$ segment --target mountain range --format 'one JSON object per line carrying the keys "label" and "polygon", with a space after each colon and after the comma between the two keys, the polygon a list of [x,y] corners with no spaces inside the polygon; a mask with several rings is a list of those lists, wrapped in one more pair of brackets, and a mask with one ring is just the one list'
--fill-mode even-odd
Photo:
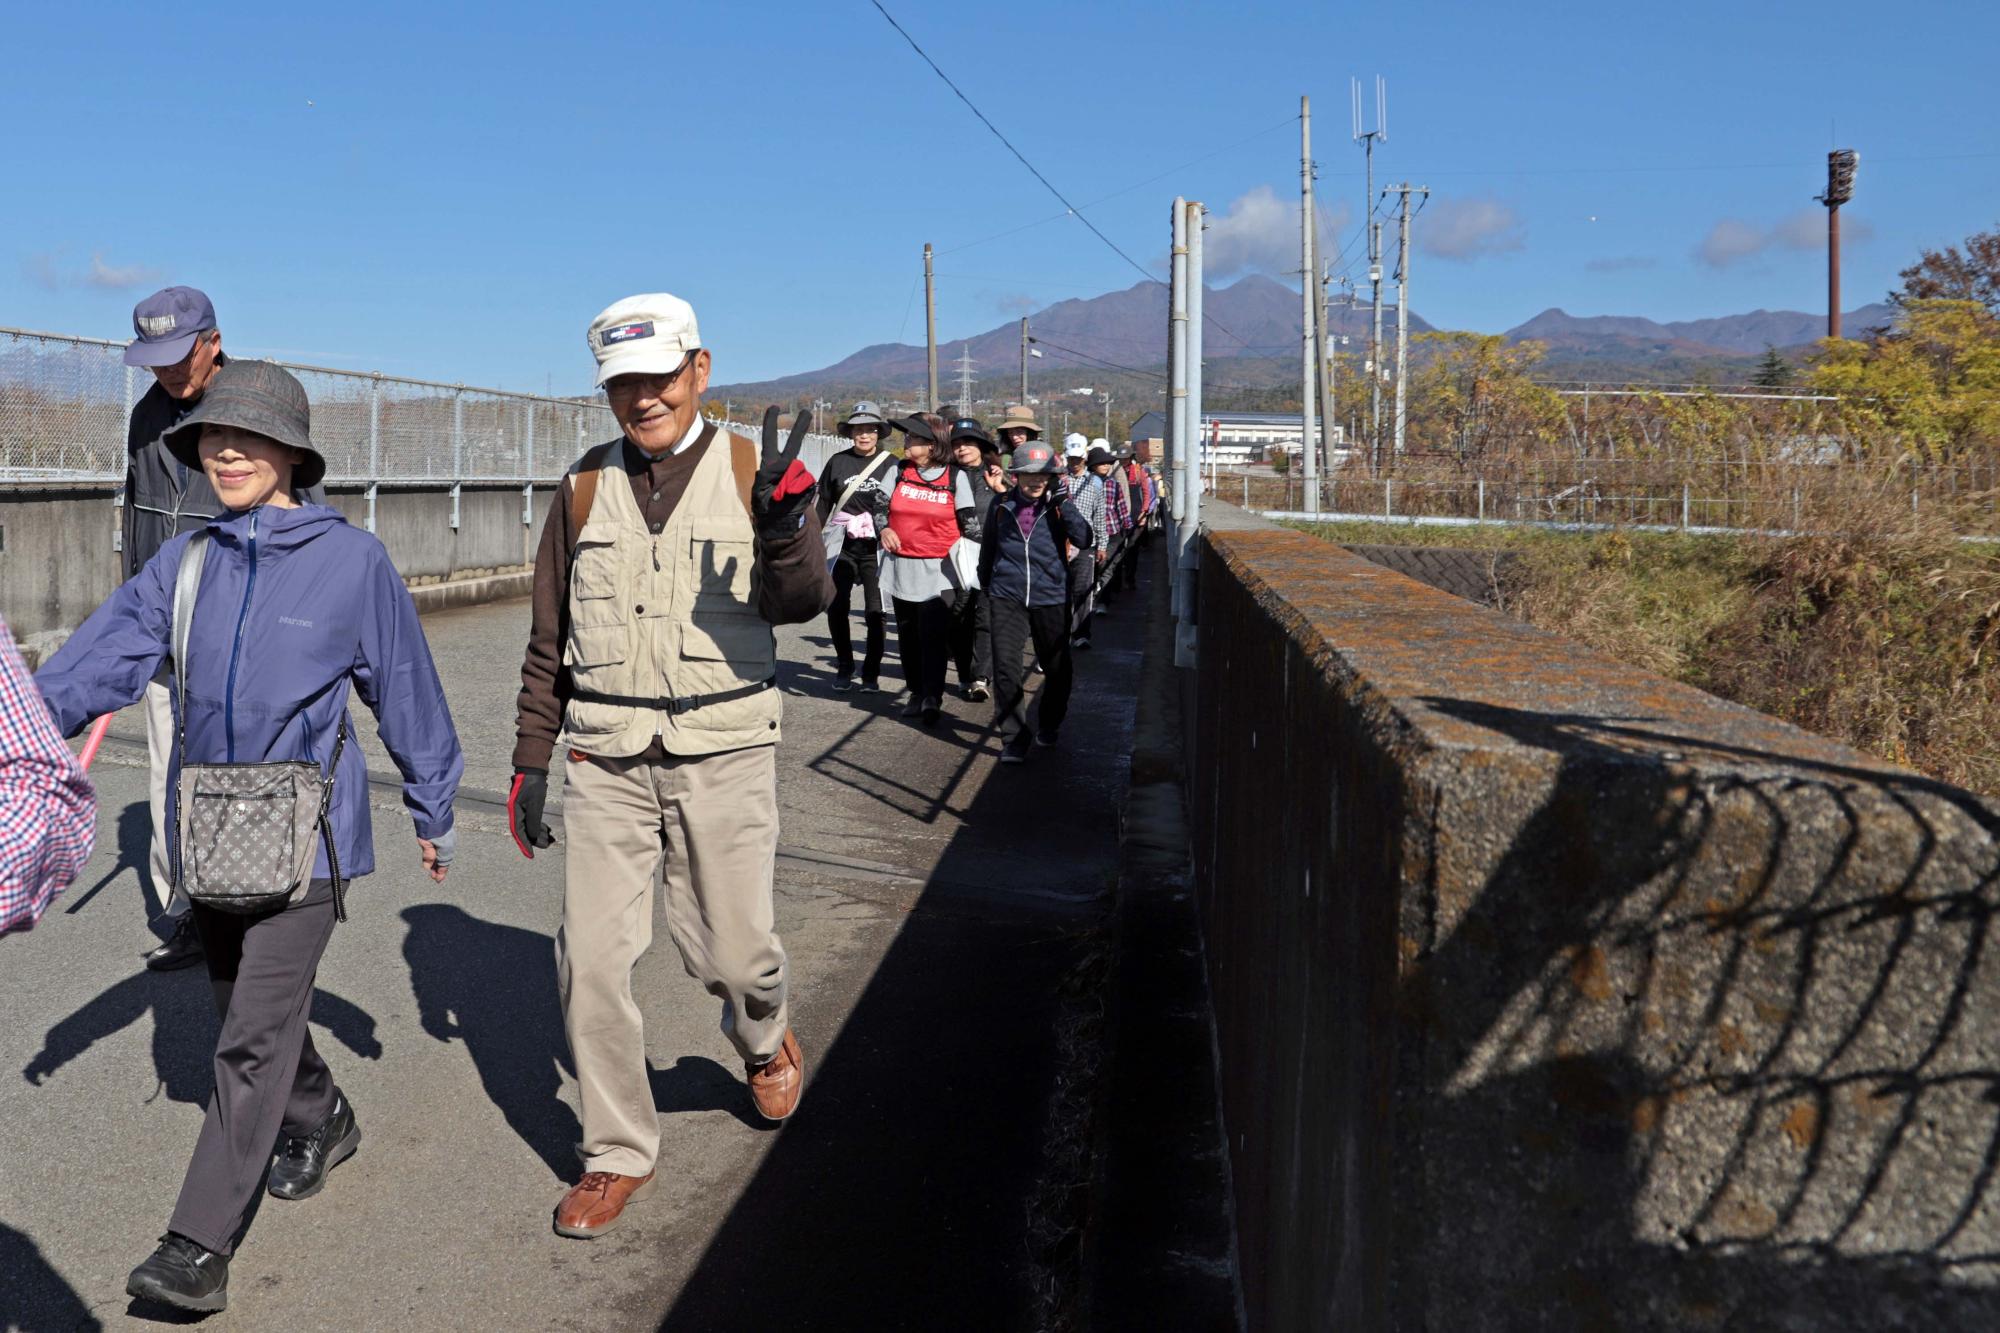
{"label": "mountain range", "polygon": [[[1553,307],[1504,333],[1509,340],[1543,342],[1547,371],[1642,380],[1683,378],[1698,370],[1741,371],[1770,346],[1796,352],[1824,334],[1824,314],[1768,310],[1692,321],[1662,322],[1635,316],[1575,316]],[[1042,355],[1029,362],[1033,383],[1100,382],[1130,376],[1156,376],[1164,361],[1170,299],[1165,285],[1144,282],[1100,296],[1066,300],[1028,316],[1033,349]],[[1205,292],[1204,355],[1212,378],[1279,384],[1296,375],[1302,312],[1299,292],[1260,274]],[[715,386],[710,395],[780,399],[823,394],[837,399],[920,389],[926,378],[925,348],[920,345],[884,343],[867,346],[822,369],[751,384]],[[1017,382],[1020,364],[1020,325],[1017,319],[970,338],[941,342],[937,354],[942,397],[951,398],[961,355],[971,355],[973,377],[988,390]],[[1359,303],[1331,307],[1331,332],[1348,340],[1342,350],[1356,354],[1365,342],[1371,311]],[[1893,307],[1874,303],[1843,315],[1849,337],[1891,322]],[[1391,301],[1384,308],[1384,342],[1395,339],[1395,310]],[[1413,311],[1409,320],[1412,335],[1435,328]]]}

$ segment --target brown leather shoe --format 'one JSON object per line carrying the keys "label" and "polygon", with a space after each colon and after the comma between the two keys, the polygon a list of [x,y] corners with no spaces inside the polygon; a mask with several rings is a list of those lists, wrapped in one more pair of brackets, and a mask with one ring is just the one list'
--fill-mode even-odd
{"label": "brown leather shoe", "polygon": [[652,1191],[656,1173],[638,1177],[607,1172],[589,1172],[565,1194],[555,1211],[553,1228],[559,1235],[589,1239],[602,1234],[614,1226],[627,1204],[646,1197]]}
{"label": "brown leather shoe", "polygon": [[760,1115],[773,1122],[783,1121],[794,1112],[802,1094],[805,1066],[801,1049],[793,1032],[788,1029],[777,1053],[765,1064],[750,1068],[748,1078],[754,1102]]}

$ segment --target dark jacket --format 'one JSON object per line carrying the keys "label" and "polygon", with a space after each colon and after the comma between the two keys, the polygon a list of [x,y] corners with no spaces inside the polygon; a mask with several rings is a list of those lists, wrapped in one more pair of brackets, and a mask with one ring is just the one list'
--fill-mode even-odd
{"label": "dark jacket", "polygon": [[1019,489],[994,497],[987,512],[980,554],[980,584],[992,599],[1010,601],[1033,607],[1064,604],[1068,596],[1067,543],[1087,548],[1094,540],[1090,527],[1070,501],[1055,502],[1050,494],[1035,504],[1036,516],[1025,543],[1017,516],[1027,502]]}
{"label": "dark jacket", "polygon": [[[184,402],[172,398],[156,381],[134,406],[128,425],[128,465],[121,517],[124,577],[130,579],[145,566],[171,536],[200,529],[209,520],[226,512],[202,472],[178,462],[161,443],[161,438],[199,404],[200,399]],[[294,494],[306,503],[325,504],[324,487],[316,486]],[[218,355],[218,364],[226,364],[226,355]]]}
{"label": "dark jacket", "polygon": [[[419,837],[433,839],[454,827],[453,801],[464,763],[443,692],[410,596],[380,541],[323,505],[282,509],[266,506],[213,519],[190,631],[186,689],[186,754],[175,752],[167,786],[171,820],[180,763],[251,763],[308,760],[327,766],[352,690],[375,712],[381,738],[402,776],[404,801]],[[78,629],[35,677],[61,732],[73,736],[95,717],[135,702],[170,651],[174,586],[186,537],[173,538]],[[374,868],[365,758],[349,719],[348,740],[335,775],[331,822],[344,878],[362,877]],[[322,847],[314,875],[329,874]]]}

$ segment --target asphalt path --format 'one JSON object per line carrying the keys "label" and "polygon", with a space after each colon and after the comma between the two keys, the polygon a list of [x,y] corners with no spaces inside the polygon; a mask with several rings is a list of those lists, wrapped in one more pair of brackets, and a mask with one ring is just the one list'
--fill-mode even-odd
{"label": "asphalt path", "polygon": [[[778,924],[791,960],[794,1021],[809,1062],[802,1110],[780,1130],[758,1123],[714,1001],[686,976],[664,930],[635,972],[663,1131],[660,1188],[607,1237],[581,1242],[553,1235],[550,1209],[577,1172],[575,1088],[555,997],[553,946],[563,879],[562,847],[524,861],[505,834],[498,799],[506,785],[526,604],[518,602],[437,614],[425,623],[468,757],[458,861],[442,887],[423,877],[389,764],[364,717],[361,728],[376,788],[377,874],[358,882],[317,977],[313,1036],[357,1110],[365,1141],[317,1197],[294,1205],[265,1199],[232,1266],[229,1311],[200,1321],[211,1329],[1017,1328],[1030,1326],[1047,1276],[1052,1092],[1087,1058],[1073,1040],[1115,870],[1141,635],[1135,618],[1101,621],[1059,748],[1001,769],[988,706],[955,701],[935,731],[898,718],[893,695],[833,695],[824,625],[783,631]],[[215,1019],[204,972],[146,973],[144,726],[128,711],[94,768],[101,810],[97,855],[36,930],[0,943],[0,1330],[121,1327],[185,1319],[123,1295],[124,1278],[163,1232],[210,1088]]]}

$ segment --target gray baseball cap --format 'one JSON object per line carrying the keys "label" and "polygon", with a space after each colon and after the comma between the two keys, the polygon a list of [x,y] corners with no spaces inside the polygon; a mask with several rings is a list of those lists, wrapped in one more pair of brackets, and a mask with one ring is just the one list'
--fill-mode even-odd
{"label": "gray baseball cap", "polygon": [[183,359],[193,347],[197,334],[217,328],[215,313],[209,297],[198,289],[174,285],[157,292],[138,303],[133,312],[134,341],[124,350],[123,363],[129,366],[157,367],[173,365]]}
{"label": "gray baseball cap", "polygon": [[237,427],[302,451],[305,455],[295,467],[292,482],[295,491],[317,485],[325,476],[326,461],[310,440],[310,405],[302,384],[284,368],[270,361],[232,360],[220,366],[198,406],[162,437],[162,443],[177,460],[199,472],[201,465],[198,444],[201,426],[212,423]]}

